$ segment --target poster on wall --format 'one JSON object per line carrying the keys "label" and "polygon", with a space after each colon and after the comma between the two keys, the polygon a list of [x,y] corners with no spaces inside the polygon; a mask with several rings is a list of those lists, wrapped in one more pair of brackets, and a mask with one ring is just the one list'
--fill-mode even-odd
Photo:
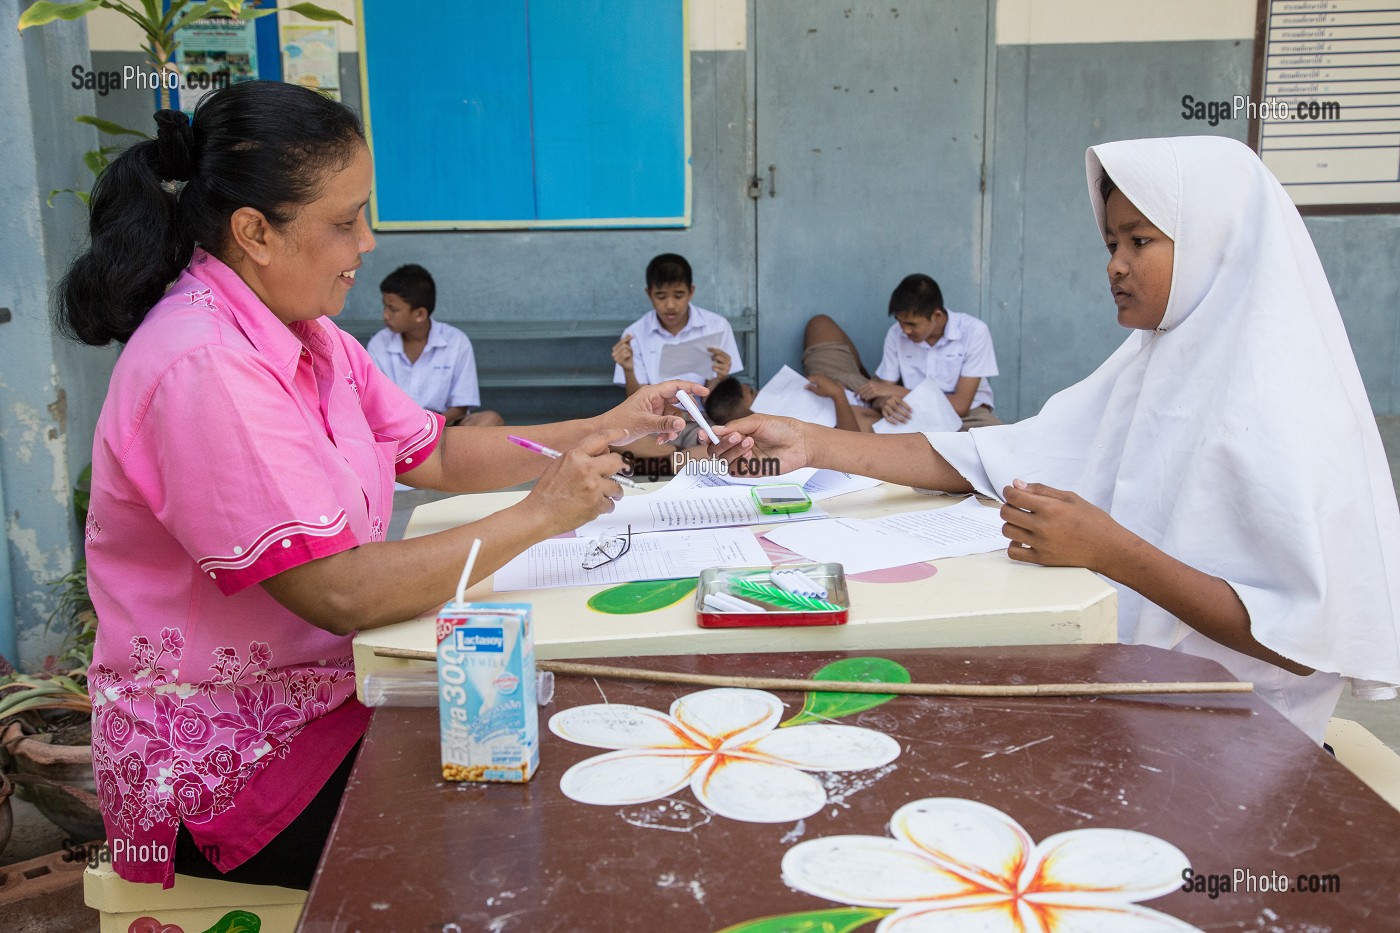
{"label": "poster on wall", "polygon": [[281,25],[281,43],[283,74],[283,81],[320,91],[337,100],[341,100],[339,84],[339,52],[336,26],[327,24],[289,24]]}
{"label": "poster on wall", "polygon": [[256,21],[216,17],[209,17],[190,24],[177,32],[179,47],[174,58],[183,77],[179,99],[180,110],[192,114],[200,99],[211,91],[234,83],[258,79],[259,73]]}
{"label": "poster on wall", "polygon": [[1250,122],[1250,141],[1303,213],[1361,213],[1400,212],[1400,14],[1368,0],[1259,0],[1252,99],[1236,100]]}

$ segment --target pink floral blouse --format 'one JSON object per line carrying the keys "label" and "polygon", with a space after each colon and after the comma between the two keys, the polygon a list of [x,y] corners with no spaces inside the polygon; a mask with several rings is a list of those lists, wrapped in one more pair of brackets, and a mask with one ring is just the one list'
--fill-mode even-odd
{"label": "pink floral blouse", "polygon": [[257,852],[300,813],[363,733],[369,712],[355,700],[349,636],[335,636],[296,617],[255,584],[301,563],[385,538],[395,475],[411,469],[435,448],[443,419],[418,407],[375,367],[360,344],[325,319],[283,325],[232,270],[200,249],[189,266],[147,317],[119,357],[96,431],[91,502],[86,531],[90,589],[100,620],[90,682],[94,711],[94,767],[114,868],[125,880],[173,884],[174,842],[182,821],[220,869],[229,871]]}

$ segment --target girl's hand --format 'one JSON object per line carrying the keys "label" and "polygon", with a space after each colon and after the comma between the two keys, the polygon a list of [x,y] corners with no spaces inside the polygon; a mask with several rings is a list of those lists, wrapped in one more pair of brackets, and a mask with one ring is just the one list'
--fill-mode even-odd
{"label": "girl's hand", "polygon": [[732,364],[732,359],[723,349],[715,347],[708,347],[713,367],[713,378],[717,382],[728,377]]}
{"label": "girl's hand", "polygon": [[1112,556],[1131,546],[1136,537],[1105,512],[1074,493],[1041,484],[1016,480],[1003,492],[1006,505],[1002,505],[1003,532],[1012,542],[1008,548],[1010,559],[1050,566],[1074,566],[1105,573]]}
{"label": "girl's hand", "polygon": [[[721,444],[709,446],[710,455],[722,458],[732,466],[738,459],[766,458],[777,457],[781,466],[776,473],[785,473],[807,466],[810,460],[803,423],[792,419],[755,413],[726,426],[714,426]],[[761,475],[756,469],[745,475]]]}
{"label": "girl's hand", "polygon": [[552,460],[520,506],[533,510],[542,517],[550,536],[572,530],[614,509],[616,500],[622,496],[622,487],[611,477],[623,469],[623,457],[609,450],[610,445],[624,443],[621,430],[601,430],[589,435],[560,458]]}

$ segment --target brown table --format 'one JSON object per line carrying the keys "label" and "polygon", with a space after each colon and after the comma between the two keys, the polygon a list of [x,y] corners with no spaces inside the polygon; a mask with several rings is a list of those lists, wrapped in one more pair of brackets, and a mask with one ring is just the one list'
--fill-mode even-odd
{"label": "brown table", "polygon": [[[758,917],[839,907],[783,884],[779,860],[797,841],[844,834],[886,836],[893,811],[920,798],[959,796],[993,806],[1017,820],[1036,842],[1069,829],[1100,827],[1140,830],[1181,848],[1198,874],[1315,875],[1340,893],[1171,892],[1142,904],[1208,930],[1395,930],[1400,906],[1395,856],[1400,843],[1400,815],[1253,695],[1110,698],[899,698],[840,722],[883,731],[903,746],[895,767],[859,776],[828,776],[829,804],[800,823],[757,824],[713,816],[686,789],[664,802],[634,808],[580,804],[560,793],[560,775],[570,766],[603,750],[563,741],[544,727],[549,717],[563,708],[606,701],[666,710],[675,698],[702,688],[559,677],[554,702],[541,711],[542,768],[529,785],[453,785],[440,780],[436,710],[385,708],[376,712],[298,929],[312,933],[352,931],[654,931],[711,933]],[[1053,646],[877,652],[906,666],[915,681],[978,683],[1230,679],[1215,663],[1150,648],[1129,646]],[[806,678],[843,653],[634,658],[622,663],[668,670]],[[801,708],[802,694],[781,693],[791,715]]]}

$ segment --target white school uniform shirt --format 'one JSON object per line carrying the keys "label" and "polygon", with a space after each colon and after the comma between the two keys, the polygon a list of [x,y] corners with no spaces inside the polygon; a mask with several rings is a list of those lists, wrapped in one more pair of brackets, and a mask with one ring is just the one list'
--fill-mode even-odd
{"label": "white school uniform shirt", "polygon": [[385,328],[376,333],[368,343],[368,351],[376,366],[423,408],[441,413],[452,407],[477,408],[480,404],[477,371],[471,342],[465,333],[452,325],[432,320],[427,343],[416,362],[410,362],[404,351],[402,335]]}
{"label": "white school uniform shirt", "polygon": [[[1217,644],[1126,586],[1119,585],[1119,641],[1169,648],[1216,660],[1318,743],[1346,679],[1359,699],[1382,699],[1400,679],[1400,510],[1374,417],[1342,320],[1311,238],[1289,195],[1247,146],[1219,136],[1109,142],[1086,152],[1088,186],[1100,237],[1106,208],[1097,188],[1105,172],[1149,221],[1175,242],[1169,302],[1157,331],[1135,331],[1094,373],[1050,398],[1038,415],[1012,425],[982,427],[963,434],[929,434],[930,444],[981,492],[997,494],[1015,478],[1074,491],[1151,544],[1195,569],[1227,581],[1248,611],[1252,635],[1261,645],[1316,672],[1302,677]],[[1105,294],[1100,313],[1110,321],[1115,313]]]}
{"label": "white school uniform shirt", "polygon": [[[632,335],[633,371],[639,385],[653,384],[670,379],[685,379],[702,384],[712,377],[714,371],[660,374],[660,356],[663,345],[689,341],[704,335],[713,335],[714,341],[708,345],[718,347],[728,353],[731,359],[730,375],[735,375],[742,371],[743,365],[732,329],[727,319],[720,315],[691,304],[687,323],[678,334],[672,335],[663,328],[654,310],[649,311],[641,318],[625,329],[622,336]],[[621,365],[615,365],[614,384],[626,385],[626,377]]]}
{"label": "white school uniform shirt", "polygon": [[993,407],[993,394],[987,378],[999,375],[989,329],[983,321],[963,312],[947,311],[948,319],[943,336],[932,347],[924,341],[916,343],[906,338],[899,324],[893,324],[886,335],[881,362],[876,371],[877,377],[891,382],[898,381],[906,388],[914,389],[932,375],[944,394],[953,392],[961,376],[981,378],[970,408]]}

